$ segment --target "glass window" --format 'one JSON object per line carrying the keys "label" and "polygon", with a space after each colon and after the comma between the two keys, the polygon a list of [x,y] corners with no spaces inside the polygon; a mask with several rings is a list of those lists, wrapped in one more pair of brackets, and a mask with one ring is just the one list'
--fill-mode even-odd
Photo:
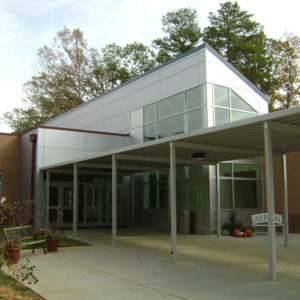
{"label": "glass window", "polygon": [[189,166],[189,178],[196,178],[203,177],[204,175],[204,167],[200,165],[192,165],[194,166]]}
{"label": "glass window", "polygon": [[185,197],[185,182],[183,181],[176,183],[176,193],[177,209],[184,209],[186,208]]}
{"label": "glass window", "polygon": [[229,90],[228,88],[216,85],[214,85],[214,104],[220,106],[226,107],[228,108],[230,107],[229,100]]}
{"label": "glass window", "polygon": [[131,112],[131,128],[136,128],[134,127],[142,126],[143,124],[143,108],[142,108]]}
{"label": "glass window", "polygon": [[261,182],[254,181],[240,180],[235,180],[234,185],[235,207],[236,208],[261,208],[262,203],[261,190]]}
{"label": "glass window", "polygon": [[161,182],[159,185],[159,208],[162,209],[167,209],[168,207],[168,182]]}
{"label": "glass window", "polygon": [[202,180],[192,180],[187,182],[188,187],[189,199],[189,208],[192,209],[204,209],[205,205],[204,204],[204,185]]}
{"label": "glass window", "polygon": [[147,123],[152,122],[156,120],[156,103],[154,103],[144,107],[144,123]]}
{"label": "glass window", "polygon": [[87,200],[88,206],[93,207],[98,206],[98,188],[96,187],[88,187],[87,190]]}
{"label": "glass window", "polygon": [[158,137],[161,138],[177,134],[183,133],[184,131],[184,116],[185,115],[181,114],[180,115],[162,120],[158,122]]}
{"label": "glass window", "polygon": [[185,167],[180,167],[176,168],[176,180],[178,181],[182,180],[181,181],[185,180],[186,176],[185,175]]}
{"label": "glass window", "polygon": [[144,209],[155,209],[156,207],[156,183],[147,184],[149,183],[145,184],[144,183],[143,199]]}
{"label": "glass window", "polygon": [[143,176],[144,176],[144,183],[150,182],[154,182],[155,184],[156,180],[156,172],[145,172]]}
{"label": "glass window", "polygon": [[173,115],[180,113],[182,113],[184,110],[184,93],[181,93],[165,99],[158,102],[158,119]]}
{"label": "glass window", "polygon": [[73,222],[73,210],[69,209],[64,209],[63,212],[63,222],[65,223],[69,223]]}
{"label": "glass window", "polygon": [[63,190],[63,205],[66,206],[73,206],[73,187],[64,187]]}
{"label": "glass window", "polygon": [[255,110],[248,104],[237,94],[233,91],[231,89],[231,108],[237,109],[239,110],[243,110],[251,112],[256,112],[256,110]]}
{"label": "glass window", "polygon": [[56,223],[58,222],[57,217],[57,210],[55,209],[49,209],[49,221],[52,223]]}
{"label": "glass window", "polygon": [[49,206],[58,206],[58,187],[54,186],[50,186],[49,197]]}
{"label": "glass window", "polygon": [[231,114],[232,116],[232,121],[236,121],[252,117],[256,116],[253,114],[237,111],[232,110]]}
{"label": "glass window", "polygon": [[232,177],[232,164],[226,163],[221,163],[220,166],[220,176],[228,177]]}
{"label": "glass window", "polygon": [[167,183],[168,179],[168,172],[163,170],[159,170],[159,181],[166,181]]}
{"label": "glass window", "polygon": [[144,130],[143,129],[144,133],[144,141],[146,141],[155,140],[156,138],[156,123],[150,123],[152,124],[148,124],[143,126]]}
{"label": "glass window", "polygon": [[230,122],[230,111],[229,109],[215,108],[215,125],[225,124]]}
{"label": "glass window", "polygon": [[233,208],[233,204],[232,189],[232,181],[230,180],[220,180],[220,188],[221,204],[221,208],[224,209],[228,209]]}
{"label": "glass window", "polygon": [[240,164],[234,164],[234,177],[253,178],[261,178],[261,166],[254,165]]}
{"label": "glass window", "polygon": [[198,87],[186,91],[186,110],[194,109],[203,105],[203,99],[202,86],[198,86]]}
{"label": "glass window", "polygon": [[198,109],[196,110],[191,111],[187,113],[186,114],[187,126],[187,130],[190,131],[203,128],[203,109]]}

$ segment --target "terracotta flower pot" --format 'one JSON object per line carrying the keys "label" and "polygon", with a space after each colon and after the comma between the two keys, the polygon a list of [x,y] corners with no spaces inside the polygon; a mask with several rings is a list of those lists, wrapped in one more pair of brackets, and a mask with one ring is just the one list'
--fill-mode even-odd
{"label": "terracotta flower pot", "polygon": [[16,263],[18,262],[21,249],[22,248],[6,248],[6,255],[10,263],[14,264],[18,264]]}
{"label": "terracotta flower pot", "polygon": [[57,250],[59,243],[59,239],[57,238],[47,238],[46,243],[48,253],[49,252],[57,252]]}

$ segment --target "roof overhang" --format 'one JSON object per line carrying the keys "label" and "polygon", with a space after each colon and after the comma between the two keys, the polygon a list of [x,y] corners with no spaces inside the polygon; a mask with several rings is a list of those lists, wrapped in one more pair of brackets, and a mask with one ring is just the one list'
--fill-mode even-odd
{"label": "roof overhang", "polygon": [[[112,162],[112,156],[115,155],[118,160],[118,169],[124,169],[132,172],[158,168],[169,168],[170,152],[170,142],[173,142],[176,148],[176,162],[177,166],[185,165],[200,164],[210,165],[223,161],[242,159],[259,156],[264,156],[265,147],[264,144],[264,125],[267,121],[271,129],[272,135],[272,147],[274,156],[279,156],[291,152],[300,151],[300,107],[296,107],[289,109],[271,113],[223,125],[201,129],[190,132],[164,138],[109,151],[95,157],[67,162],[55,165],[45,166],[41,170],[54,169],[68,169],[73,168],[74,163],[78,163],[78,165],[84,167],[110,169]],[[201,159],[194,159],[195,153],[201,153]]]}

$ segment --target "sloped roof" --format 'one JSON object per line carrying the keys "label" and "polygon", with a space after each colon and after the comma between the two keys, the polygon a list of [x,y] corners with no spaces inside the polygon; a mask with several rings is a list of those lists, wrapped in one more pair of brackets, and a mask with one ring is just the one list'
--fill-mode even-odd
{"label": "sloped roof", "polygon": [[258,94],[267,102],[269,102],[269,98],[264,94],[252,83],[221,55],[215,50],[207,43],[203,42],[202,44],[195,48],[164,63],[160,65],[155,67],[148,71],[120,85],[110,90],[75,107],[66,112],[61,114],[54,118],[40,125],[46,125],[50,122],[66,115],[89,104],[99,100],[104,97],[140,79],[165,67],[194,53],[200,50],[205,48],[211,52],[214,55],[223,63],[243,81],[250,87]]}

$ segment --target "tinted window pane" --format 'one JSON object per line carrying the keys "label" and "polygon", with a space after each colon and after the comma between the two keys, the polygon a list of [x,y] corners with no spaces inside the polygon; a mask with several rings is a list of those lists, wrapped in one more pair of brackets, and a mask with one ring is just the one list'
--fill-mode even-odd
{"label": "tinted window pane", "polygon": [[233,91],[231,89],[231,107],[235,109],[244,110],[252,112],[257,112],[248,104],[238,95]]}
{"label": "tinted window pane", "polygon": [[142,176],[144,176],[144,180],[145,184],[147,182],[151,182],[155,183],[156,181],[156,172],[147,172]]}
{"label": "tinted window pane", "polygon": [[215,125],[225,124],[230,122],[230,110],[227,109],[215,108]]}
{"label": "tinted window pane", "polygon": [[232,193],[232,181],[230,180],[220,180],[220,189],[221,203],[221,207],[222,209],[226,209],[233,208]]}
{"label": "tinted window pane", "polygon": [[158,102],[158,119],[159,119],[176,114],[183,112],[184,108],[184,93],[180,93],[180,94],[175,95],[166,99],[162,100]]}
{"label": "tinted window pane", "polygon": [[158,137],[160,138],[169,136],[181,133],[185,132],[184,131],[184,117],[182,113],[181,115],[180,115],[163,120],[159,121],[158,124]]}
{"label": "tinted window pane", "polygon": [[229,89],[225,87],[215,85],[214,88],[214,104],[220,106],[228,107],[229,109]]}
{"label": "tinted window pane", "polygon": [[64,209],[63,212],[63,222],[65,223],[69,223],[73,222],[73,210],[69,209]]}
{"label": "tinted window pane", "polygon": [[202,86],[200,86],[187,91],[186,92],[186,109],[188,110],[199,107],[203,105]]}
{"label": "tinted window pane", "polygon": [[152,122],[156,120],[156,103],[154,103],[150,105],[144,107],[144,123]]}
{"label": "tinted window pane", "polygon": [[154,123],[150,123],[152,124],[145,125],[143,126],[144,134],[144,141],[147,141],[156,139],[156,124]]}
{"label": "tinted window pane", "polygon": [[57,206],[58,204],[58,187],[56,187],[50,186],[49,205],[52,206]]}
{"label": "tinted window pane", "polygon": [[237,111],[232,110],[232,121],[236,121],[252,117],[256,116],[256,115],[248,113]]}
{"label": "tinted window pane", "polygon": [[185,180],[186,176],[185,178],[185,167],[178,167],[180,168],[176,168],[176,179],[177,181],[181,181]]}
{"label": "tinted window pane", "polygon": [[168,207],[168,183],[166,182],[159,184],[159,205],[160,209],[167,209]]}
{"label": "tinted window pane", "polygon": [[234,183],[235,204],[235,208],[261,208],[261,184],[260,182],[252,181],[246,181],[236,180]]}
{"label": "tinted window pane", "polygon": [[222,163],[220,165],[220,176],[228,177],[232,177],[232,164],[228,164]]}
{"label": "tinted window pane", "polygon": [[192,180],[187,183],[188,187],[189,199],[189,208],[192,209],[204,209],[204,185],[202,181],[198,180]]}
{"label": "tinted window pane", "polygon": [[73,187],[64,187],[63,190],[63,205],[66,206],[73,206]]}
{"label": "tinted window pane", "polygon": [[204,167],[200,165],[196,165],[192,166],[189,166],[189,177],[192,178],[203,177],[204,175]]}
{"label": "tinted window pane", "polygon": [[190,131],[203,128],[203,109],[199,109],[191,111],[187,113],[186,112],[187,121],[187,125],[188,131]]}
{"label": "tinted window pane", "polygon": [[235,177],[254,178],[261,178],[261,167],[259,166],[254,165],[238,164],[234,164],[234,175]]}
{"label": "tinted window pane", "polygon": [[185,199],[185,182],[177,182],[176,185],[176,193],[177,209],[182,209],[186,208]]}
{"label": "tinted window pane", "polygon": [[143,199],[144,209],[155,209],[156,199],[156,185],[155,183],[153,184],[144,184]]}

